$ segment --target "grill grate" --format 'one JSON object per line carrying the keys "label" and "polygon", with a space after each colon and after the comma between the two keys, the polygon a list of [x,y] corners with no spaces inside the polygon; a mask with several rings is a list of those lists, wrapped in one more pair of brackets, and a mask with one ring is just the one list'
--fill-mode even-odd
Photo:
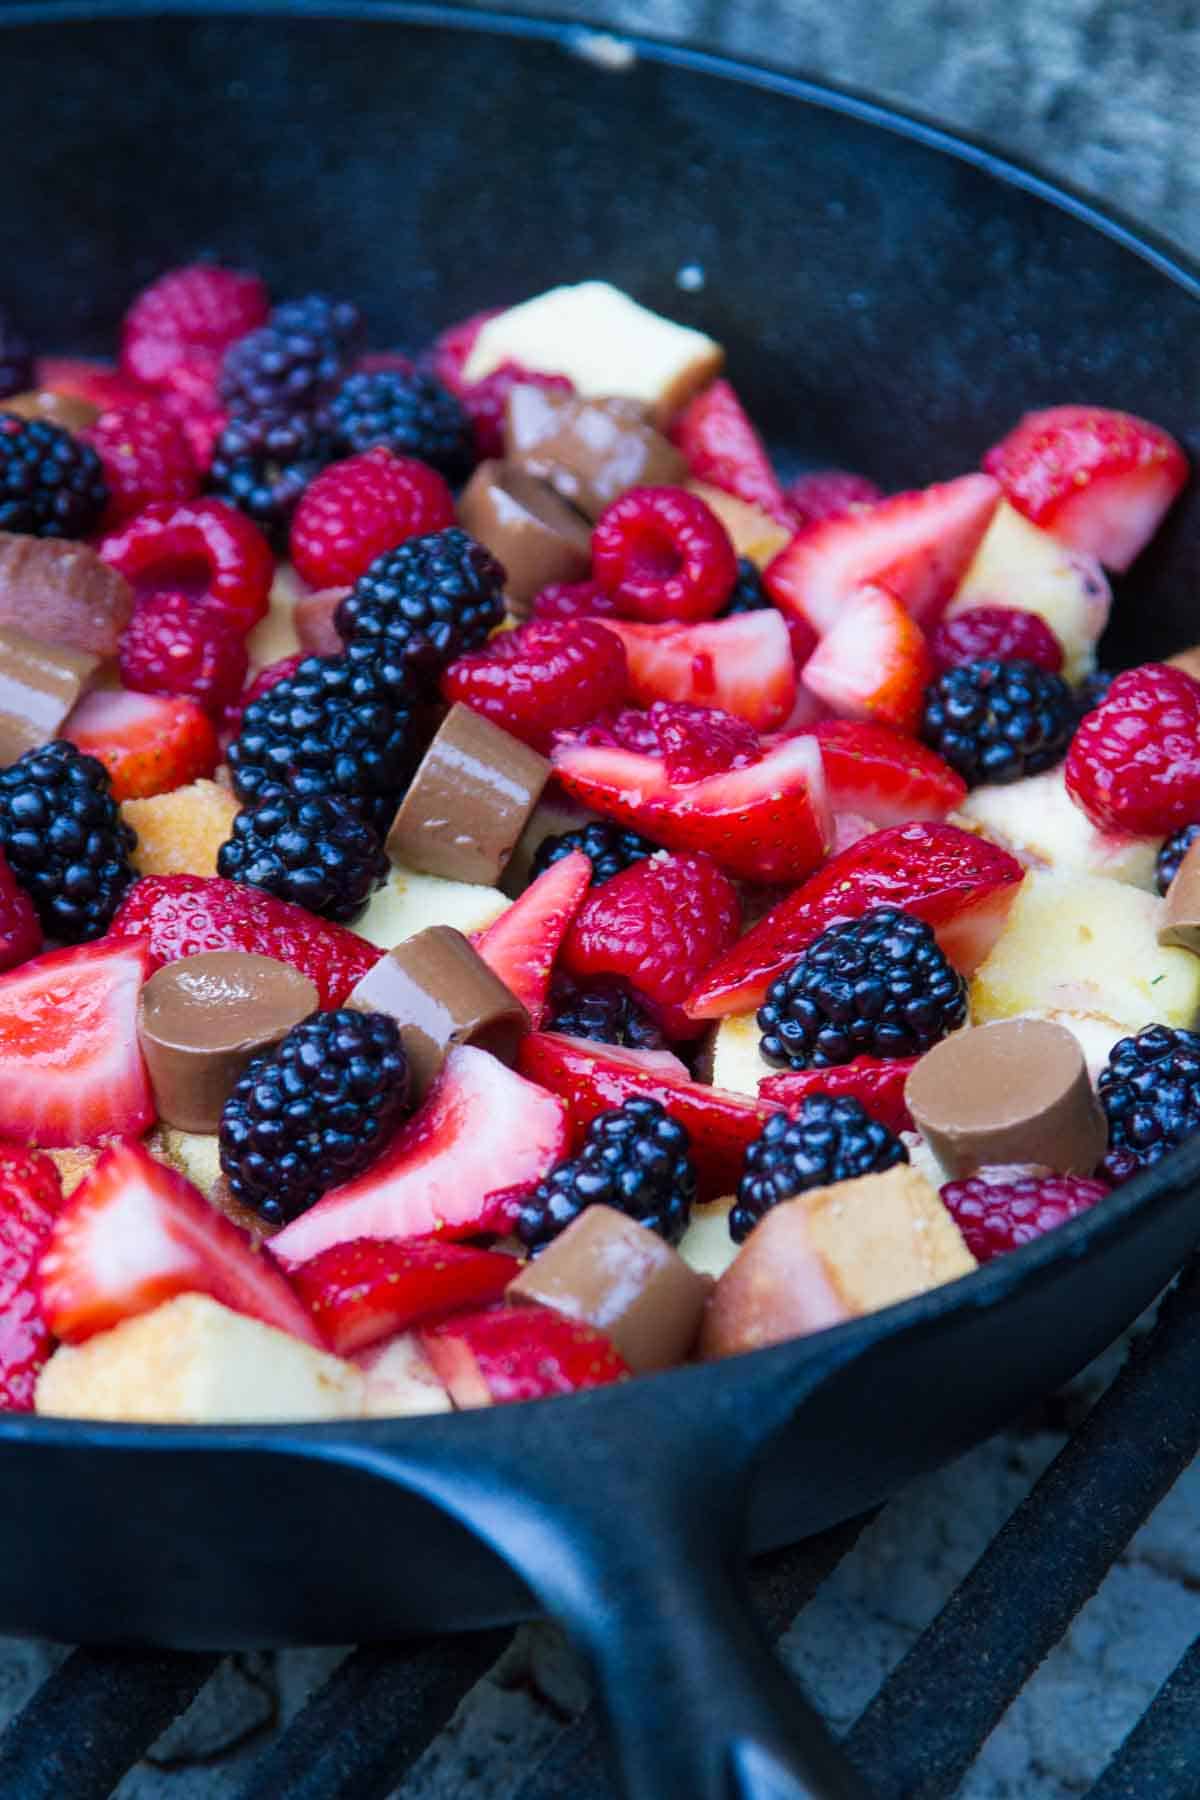
{"label": "grill grate", "polygon": [[[1136,1345],[1122,1371],[868,1705],[843,1741],[879,1800],[944,1800],[956,1791],[988,1735],[1200,1446],[1200,1258],[1165,1299],[1153,1330]],[[346,1658],[251,1769],[240,1800],[374,1800],[393,1791],[506,1645],[507,1633],[489,1632],[419,1644],[359,1649]],[[0,1800],[100,1800],[194,1698],[219,1663],[214,1655],[75,1650],[0,1735]],[[1091,1789],[1086,1800],[1194,1800],[1200,1785],[1200,1640],[1192,1645]],[[752,1586],[763,1624],[779,1637],[853,1546],[864,1519],[756,1563]],[[512,1800],[613,1800],[600,1724],[594,1706],[561,1729],[538,1764],[527,1771]]]}

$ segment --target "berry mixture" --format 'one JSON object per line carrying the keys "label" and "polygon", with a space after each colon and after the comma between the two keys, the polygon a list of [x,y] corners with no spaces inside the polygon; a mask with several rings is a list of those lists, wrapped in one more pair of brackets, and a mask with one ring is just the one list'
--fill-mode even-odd
{"label": "berry mixture", "polygon": [[169,270],[130,302],[109,365],[62,357],[0,311],[0,1406],[50,1414],[206,1423],[240,1415],[248,1357],[263,1418],[423,1412],[557,1394],[821,1330],[948,1282],[1061,1228],[1200,1134],[1200,650],[1111,674],[1096,663],[1116,575],[1141,554],[1188,477],[1185,454],[1163,426],[1094,404],[1029,412],[953,480],[886,494],[862,471],[825,468],[785,482],[715,343],[595,281],[461,321],[403,355],[341,294],[274,295],[258,273],[206,264]]}

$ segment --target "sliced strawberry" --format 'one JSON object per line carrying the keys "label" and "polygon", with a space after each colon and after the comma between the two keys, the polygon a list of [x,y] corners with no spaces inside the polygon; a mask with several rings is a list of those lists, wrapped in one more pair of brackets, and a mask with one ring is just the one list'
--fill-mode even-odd
{"label": "sliced strawberry", "polygon": [[155,796],[212,774],[220,757],[216,728],[201,707],[188,698],[137,693],[118,688],[98,690],[86,696],[71,712],[61,734],[103,763],[111,778],[113,799],[119,800]]}
{"label": "sliced strawberry", "polygon": [[332,1190],[270,1241],[271,1250],[288,1268],[307,1261],[331,1245],[362,1237],[401,1240],[443,1234],[451,1239],[507,1229],[520,1200],[566,1152],[567,1126],[562,1104],[482,1050],[467,1046],[453,1049],[420,1110],[403,1126],[386,1152],[364,1174]]}
{"label": "sliced strawberry", "polygon": [[310,1309],[324,1339],[338,1355],[348,1356],[423,1321],[497,1301],[520,1267],[512,1256],[460,1245],[436,1238],[400,1243],[365,1238],[334,1244],[296,1270],[292,1284]]}
{"label": "sliced strawberry", "polygon": [[141,1144],[130,1140],[107,1149],[60,1211],[40,1261],[38,1279],[42,1313],[54,1336],[75,1343],[151,1309],[182,1292],[203,1292],[233,1309],[322,1348],[323,1343],[308,1313],[278,1270],[184,1176],[153,1159]]}
{"label": "sliced strawberry", "polygon": [[729,875],[760,881],[795,881],[810,873],[825,856],[834,838],[819,747],[811,737],[796,737],[777,744],[751,766],[731,769],[684,786],[672,782],[663,758],[583,742],[557,746],[551,754],[558,779],[567,791],[605,816],[638,829],[669,849],[706,851]]}
{"label": "sliced strawberry", "polygon": [[791,521],[787,503],[761,440],[729,381],[720,378],[693,398],[672,426],[671,435],[686,459],[690,475],[759,508],[788,525]]}
{"label": "sliced strawberry", "polygon": [[547,1032],[531,1034],[523,1041],[517,1063],[523,1074],[566,1101],[570,1111],[574,1147],[581,1146],[588,1126],[601,1112],[619,1107],[625,1099],[641,1095],[655,1098],[688,1132],[702,1202],[730,1195],[737,1189],[747,1149],[777,1105],[691,1080],[667,1067],[649,1067],[642,1053]]}
{"label": "sliced strawberry", "polygon": [[692,625],[634,623],[605,617],[602,625],[620,637],[626,650],[631,700],[645,707],[659,700],[716,708],[744,720],[762,732],[779,727],[790,715],[796,698],[796,670],[787,626],[781,614],[770,608]]}
{"label": "sliced strawberry", "polygon": [[141,945],[103,941],[43,955],[0,979],[0,1135],[55,1148],[91,1144],[111,1135],[138,1135],[154,1123],[156,1111],[137,1036],[137,1002],[142,983],[149,972],[149,958]]}
{"label": "sliced strawberry", "polygon": [[916,820],[940,820],[965,800],[967,785],[942,757],[906,733],[881,724],[835,719],[817,722],[811,729],[821,748],[831,806],[836,815],[856,814],[878,826],[897,825]]}
{"label": "sliced strawberry", "polygon": [[768,565],[763,578],[769,594],[783,610],[801,613],[822,633],[833,627],[853,590],[867,583],[879,583],[895,595],[922,627],[932,627],[951,598],[984,533],[1001,496],[1000,485],[987,475],[973,474],[921,490],[892,495],[864,511],[821,522],[800,532]]}
{"label": "sliced strawberry", "polygon": [[36,387],[82,400],[103,411],[137,403],[152,396],[153,390],[122,373],[113,365],[90,359],[61,357],[43,357],[37,359],[35,375]]}
{"label": "sliced strawberry", "polygon": [[548,1004],[552,971],[561,943],[587,892],[591,880],[592,864],[583,851],[574,851],[543,871],[493,924],[472,936],[472,943],[480,956],[524,1005],[535,1030],[542,1023]]}
{"label": "sliced strawberry", "polygon": [[628,1379],[630,1371],[606,1336],[594,1328],[545,1307],[498,1307],[479,1312],[460,1314],[418,1332],[421,1346],[457,1408],[465,1408],[541,1398]]}
{"label": "sliced strawberry", "polygon": [[834,857],[805,884],[775,907],[703,978],[687,1004],[692,1016],[701,1020],[749,1011],[759,1005],[771,982],[829,925],[859,917],[879,905],[899,906],[932,924],[944,953],[968,976],[987,954],[1002,927],[1026,871],[1013,856],[987,840],[947,824],[918,822],[874,832]]}
{"label": "sliced strawberry", "polygon": [[858,1100],[867,1112],[896,1133],[914,1128],[905,1096],[905,1082],[919,1057],[883,1059],[858,1057],[848,1063],[830,1067],[781,1072],[764,1078],[758,1086],[761,1099],[780,1103],[789,1110],[796,1108],[812,1093],[821,1092],[837,1097],[847,1095]]}
{"label": "sliced strawberry", "polygon": [[291,965],[314,981],[323,1008],[338,1007],[383,953],[351,931],[256,888],[219,877],[177,874],[145,877],[131,886],[109,927],[109,940],[131,940],[145,946],[148,974],[168,963],[209,951],[238,950],[266,956]]}
{"label": "sliced strawberry", "polygon": [[1096,556],[1105,566],[1119,572],[1127,569],[1152,536],[1189,475],[1187,458],[1177,441],[1162,428],[1128,413],[1086,405],[1065,405],[1025,414],[1011,433],[985,455],[984,468],[1000,482],[1011,504],[1040,528],[1047,530],[1076,551]]}
{"label": "sliced strawberry", "polygon": [[2,850],[0,850],[0,971],[11,969],[27,961],[41,950],[43,939],[42,929],[30,896],[17,881]]}
{"label": "sliced strawberry", "polygon": [[14,1144],[0,1143],[0,1408],[13,1411],[33,1411],[37,1375],[53,1349],[53,1339],[43,1319],[37,1297],[37,1265],[63,1199],[57,1169],[48,1158]]}
{"label": "sliced strawberry", "polygon": [[898,599],[882,586],[863,586],[848,597],[838,617],[803,667],[803,684],[839,716],[856,720],[870,720],[909,732],[915,731],[920,719],[925,689],[934,669],[924,634]]}

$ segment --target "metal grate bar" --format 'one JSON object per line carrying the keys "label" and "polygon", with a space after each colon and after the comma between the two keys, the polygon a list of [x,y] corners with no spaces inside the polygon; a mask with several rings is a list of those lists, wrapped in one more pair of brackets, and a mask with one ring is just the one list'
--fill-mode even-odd
{"label": "metal grate bar", "polygon": [[1087,1795],[1086,1800],[1146,1800],[1152,1793],[1155,1800],[1194,1800],[1200,1780],[1200,1638],[1193,1643]]}
{"label": "metal grate bar", "polygon": [[[847,1522],[809,1540],[756,1560],[751,1572],[751,1590],[761,1622],[772,1639],[780,1636],[851,1548],[872,1514]],[[598,1707],[593,1703],[579,1718],[563,1728],[540,1763],[530,1773],[509,1800],[613,1800],[615,1789],[609,1768],[604,1730]]]}
{"label": "metal grate bar", "polygon": [[454,1713],[463,1698],[492,1665],[511,1639],[510,1631],[489,1631],[409,1644],[361,1648],[351,1653],[311,1698],[291,1726],[253,1768],[240,1800],[276,1800],[285,1793],[289,1800],[383,1800]]}
{"label": "metal grate bar", "polygon": [[1010,1703],[1103,1580],[1118,1554],[1191,1460],[1200,1444],[1200,1390],[1194,1377],[1200,1346],[1200,1265],[1194,1260],[1163,1303],[1154,1331],[1133,1352],[1118,1377],[860,1717],[846,1740],[847,1749],[880,1800],[942,1800],[952,1794]]}
{"label": "metal grate bar", "polygon": [[0,1736],[0,1800],[105,1800],[122,1776],[189,1705],[222,1660],[217,1654],[148,1651],[76,1649],[51,1675]]}

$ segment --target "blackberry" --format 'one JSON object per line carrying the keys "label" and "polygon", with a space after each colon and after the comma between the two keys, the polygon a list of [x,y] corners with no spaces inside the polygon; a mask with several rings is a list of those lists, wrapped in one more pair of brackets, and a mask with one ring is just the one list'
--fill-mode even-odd
{"label": "blackberry", "polygon": [[736,1200],[728,1218],[732,1240],[741,1243],[772,1207],[808,1190],[884,1170],[909,1160],[906,1146],[881,1122],[872,1118],[855,1098],[817,1092],[806,1096],[794,1118],[784,1111],[773,1114],[747,1151]]}
{"label": "blackberry", "polygon": [[1115,677],[1115,672],[1103,669],[1097,669],[1083,679],[1073,691],[1076,720],[1080,719],[1100,705],[1106,697]]}
{"label": "blackberry", "polygon": [[298,411],[314,417],[322,412],[344,375],[361,336],[361,316],[353,305],[314,295],[274,307],[266,325],[236,341],[224,354],[219,384],[220,397],[232,418],[290,415]]}
{"label": "blackberry", "polygon": [[14,325],[6,311],[0,308],[0,400],[25,391],[35,386],[34,364],[30,345]]}
{"label": "blackberry", "polygon": [[860,1055],[889,1058],[919,1055],[966,1021],[966,983],[945,957],[927,923],[899,909],[882,906],[855,920],[829,926],[771,986],[757,1015],[763,1056],[776,1065],[799,1069],[846,1063]]}
{"label": "blackberry", "polygon": [[326,339],[338,347],[347,358],[358,353],[365,340],[365,329],[361,311],[354,302],[317,293],[278,303],[270,312],[268,322],[270,326],[288,334],[297,333]]}
{"label": "blackberry", "polygon": [[1200,824],[1193,823],[1181,828],[1166,839],[1157,854],[1155,872],[1157,889],[1160,895],[1165,895],[1175,877],[1184,858],[1191,846],[1200,835]]}
{"label": "blackberry", "polygon": [[746,613],[771,607],[773,603],[767,594],[758,568],[752,560],[746,557],[739,557],[737,561],[737,578],[729,599],[722,611],[723,616]]}
{"label": "blackberry", "polygon": [[292,1029],[273,1050],[251,1062],[224,1105],[219,1130],[221,1168],[235,1197],[272,1225],[282,1224],[310,1208],[327,1190],[363,1171],[380,1153],[408,1110],[409,1071],[396,1020],[385,1014],[343,1009],[315,1013]]}
{"label": "blackberry", "polygon": [[1154,1024],[1114,1045],[1096,1088],[1109,1126],[1109,1148],[1098,1172],[1115,1185],[1154,1164],[1200,1129],[1200,1033]]}
{"label": "blackberry", "polygon": [[465,652],[479,648],[504,615],[504,569],[488,551],[458,527],[416,537],[374,559],[336,610],[336,626],[347,645],[368,644],[385,650],[408,667],[416,683],[434,687],[442,669]]}
{"label": "blackberry", "polygon": [[0,410],[0,531],[50,538],[84,538],[98,525],[109,498],[99,456],[90,445],[83,444],[62,428],[42,419],[29,421]]}
{"label": "blackberry", "polygon": [[1008,783],[1050,768],[1064,756],[1078,719],[1073,693],[1061,675],[1051,673],[1028,661],[983,658],[945,670],[926,690],[922,736],[971,785]]}
{"label": "blackberry", "polygon": [[532,862],[532,875],[536,876],[558,861],[577,850],[582,850],[592,861],[591,885],[597,886],[659,851],[660,847],[639,833],[605,821],[595,821],[579,829],[548,837],[540,844]]}
{"label": "blackberry", "polygon": [[542,1029],[574,1037],[632,1048],[659,1049],[664,1048],[664,1037],[658,1027],[626,992],[616,985],[598,985],[587,990],[576,990],[561,997],[561,1003]]}
{"label": "blackberry", "polygon": [[128,858],[137,841],[135,832],[121,820],[105,766],[64,739],[22,754],[17,762],[0,773],[0,844],[17,881],[30,894],[46,935],[67,943],[78,943],[102,936],[135,874]]}
{"label": "blackberry", "polygon": [[686,1128],[670,1117],[659,1101],[638,1095],[592,1120],[579,1156],[558,1165],[522,1206],[516,1225],[517,1235],[532,1254],[542,1249],[557,1236],[589,1205],[601,1203],[614,1208],[675,1244],[685,1231],[696,1195],[696,1173],[689,1156],[690,1138]]}
{"label": "blackberry", "polygon": [[378,834],[349,802],[325,796],[300,797],[283,788],[269,788],[252,806],[242,809],[234,819],[231,837],[219,848],[217,873],[303,906],[312,913],[343,923],[357,917],[389,867]]}
{"label": "blackberry", "polygon": [[217,439],[209,479],[214,491],[258,523],[281,549],[295,507],[308,484],[335,455],[333,441],[315,420],[300,411],[289,414],[266,413],[250,418],[231,418]]}
{"label": "blackberry", "polygon": [[454,485],[466,479],[475,464],[473,423],[459,400],[433,376],[415,371],[381,370],[350,374],[338,390],[329,406],[331,426],[343,454],[352,454],[382,444],[398,455],[417,458],[441,472]]}
{"label": "blackberry", "polygon": [[248,804],[272,786],[286,786],[302,797],[327,796],[353,801],[380,835],[386,832],[423,748],[419,724],[412,709],[375,661],[347,656],[306,658],[291,676],[284,678],[247,707],[228,755],[237,795]]}

